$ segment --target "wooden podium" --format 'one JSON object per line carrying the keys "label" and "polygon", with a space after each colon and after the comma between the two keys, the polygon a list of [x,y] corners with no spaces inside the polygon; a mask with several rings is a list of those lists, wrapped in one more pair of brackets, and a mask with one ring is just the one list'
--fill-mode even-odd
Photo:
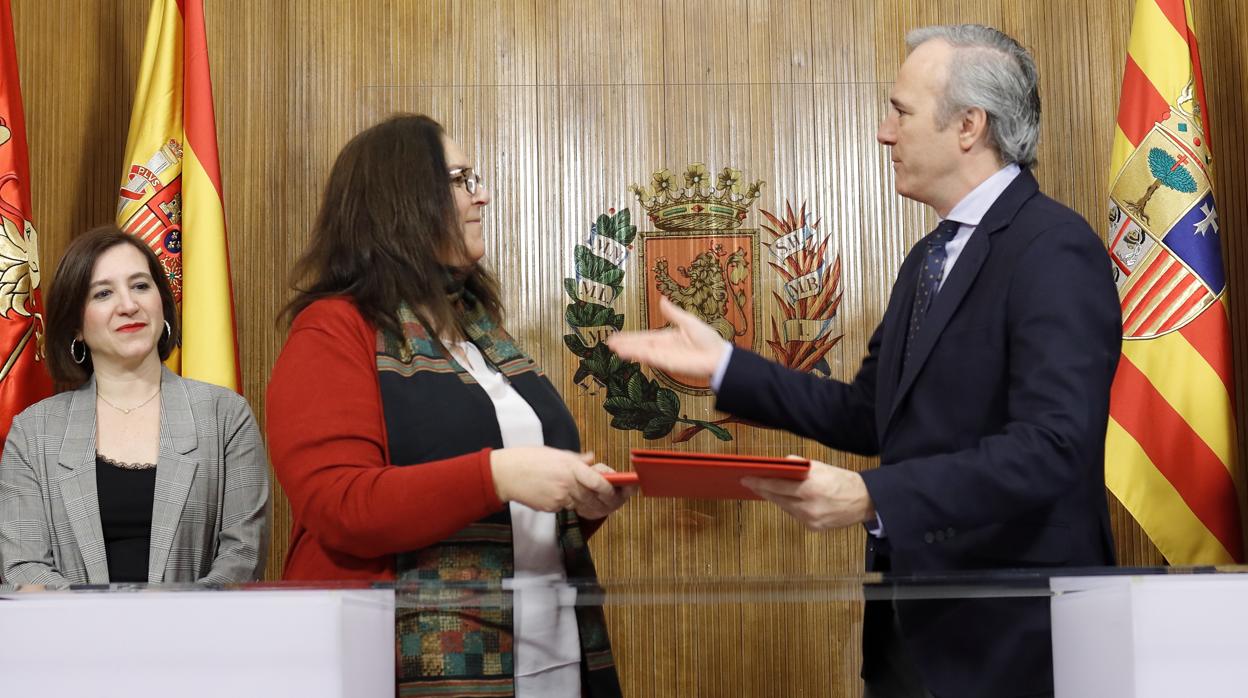
{"label": "wooden podium", "polygon": [[224,696],[299,696],[303,698],[392,698],[394,694],[394,590],[144,590],[110,591],[26,592],[0,595],[0,675],[5,696],[167,696],[217,698]]}
{"label": "wooden podium", "polygon": [[1244,664],[1248,655],[1248,574],[1216,574],[1212,573],[1052,578],[1052,629],[1056,698],[1171,698],[1175,696],[1199,696],[1203,698],[1240,698],[1246,694]]}

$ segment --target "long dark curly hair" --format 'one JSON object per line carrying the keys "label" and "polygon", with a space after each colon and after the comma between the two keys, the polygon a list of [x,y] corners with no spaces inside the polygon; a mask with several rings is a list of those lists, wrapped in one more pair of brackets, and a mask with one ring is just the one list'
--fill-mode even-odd
{"label": "long dark curly hair", "polygon": [[375,326],[402,335],[396,313],[403,301],[439,336],[459,336],[459,311],[447,285],[462,283],[496,324],[502,322],[502,310],[496,278],[479,263],[465,269],[448,269],[441,260],[466,258],[466,250],[453,196],[443,144],[444,131],[440,124],[425,115],[398,114],[365,130],[350,140],[339,154],[330,173],[308,247],[294,267],[292,278],[295,295],[282,312],[288,323],[315,300],[336,296],[351,297],[361,314]]}

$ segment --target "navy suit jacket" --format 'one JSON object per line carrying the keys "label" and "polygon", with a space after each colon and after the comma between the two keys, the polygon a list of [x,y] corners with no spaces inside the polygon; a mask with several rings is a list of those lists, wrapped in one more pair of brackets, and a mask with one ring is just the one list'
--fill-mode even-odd
{"label": "navy suit jacket", "polygon": [[[1079,215],[1042,194],[1033,176],[1025,169],[993,204],[969,239],[934,300],[903,369],[908,322],[927,239],[907,255],[859,372],[850,384],[789,370],[746,351],[734,350],[718,394],[717,408],[811,438],[837,449],[880,457],[882,467],[861,473],[885,528],[886,539],[868,538],[867,569],[901,574],[1113,564],[1114,554],[1104,489],[1104,448],[1110,388],[1121,349],[1121,314],[1107,255],[1099,238]],[[1052,664],[1048,599],[897,602],[900,630],[929,691],[938,696],[1022,696],[1052,689]],[[868,602],[864,627],[864,678],[881,669],[876,638],[893,617],[890,603]]]}

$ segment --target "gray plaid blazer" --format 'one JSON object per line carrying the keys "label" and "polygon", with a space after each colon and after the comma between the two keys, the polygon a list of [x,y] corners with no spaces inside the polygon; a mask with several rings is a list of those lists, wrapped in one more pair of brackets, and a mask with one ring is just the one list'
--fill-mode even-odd
{"label": "gray plaid blazer", "polygon": [[[245,399],[224,388],[182,378],[164,368],[161,384],[161,417],[148,575],[150,583],[173,582],[231,583],[259,579],[265,567],[268,541],[269,476],[267,458],[255,420]],[[0,462],[0,575],[7,584],[42,584],[53,588],[85,583],[98,584],[109,581],[96,484],[96,390],[94,376],[79,389],[61,393],[33,405],[14,419]]]}

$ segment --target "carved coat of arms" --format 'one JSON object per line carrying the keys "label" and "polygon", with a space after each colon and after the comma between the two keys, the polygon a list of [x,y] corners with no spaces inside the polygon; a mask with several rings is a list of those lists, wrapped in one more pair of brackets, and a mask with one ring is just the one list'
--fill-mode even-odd
{"label": "carved coat of arms", "polygon": [[[649,329],[659,329],[666,325],[658,309],[659,297],[666,297],[677,306],[703,320],[729,342],[750,350],[757,350],[759,309],[754,297],[758,283],[759,231],[739,228],[762,187],[759,181],[742,192],[739,188],[740,173],[729,169],[721,173],[716,187],[708,186],[706,169],[700,164],[693,164],[685,174],[685,188],[675,187],[668,171],[656,172],[651,188],[634,185],[633,192],[649,213],[649,218],[658,230],[640,233],[640,272],[642,276],[641,321]],[[709,382],[656,372],[666,385],[692,396],[710,394]]]}
{"label": "carved coat of arms", "polygon": [[[656,230],[638,233],[628,208],[599,215],[587,238],[575,247],[576,275],[564,281],[569,301],[564,318],[573,331],[564,337],[566,347],[580,359],[573,380],[590,400],[601,398],[614,428],[640,431],[644,438],[684,442],[706,431],[721,441],[733,440],[732,427],[746,424],[731,415],[714,418],[709,386],[705,381],[656,371],[651,376],[636,363],[623,361],[603,343],[612,332],[622,330],[626,319],[615,307],[630,278],[640,312],[633,325],[657,330],[665,325],[657,306],[662,296],[698,317],[739,348],[758,351],[766,345],[777,361],[798,370],[828,373],[827,353],[841,340],[835,322],[841,299],[841,265],[829,239],[801,206],[797,212],[787,203],[782,216],[760,211],[766,222],[757,228],[742,228],[764,184],[760,181],[742,187],[740,171],[725,167],[712,182],[704,165],[693,162],[683,174],[683,185],[665,169],[654,173],[650,185],[630,187]],[[773,298],[772,312],[765,314],[762,298]]]}

